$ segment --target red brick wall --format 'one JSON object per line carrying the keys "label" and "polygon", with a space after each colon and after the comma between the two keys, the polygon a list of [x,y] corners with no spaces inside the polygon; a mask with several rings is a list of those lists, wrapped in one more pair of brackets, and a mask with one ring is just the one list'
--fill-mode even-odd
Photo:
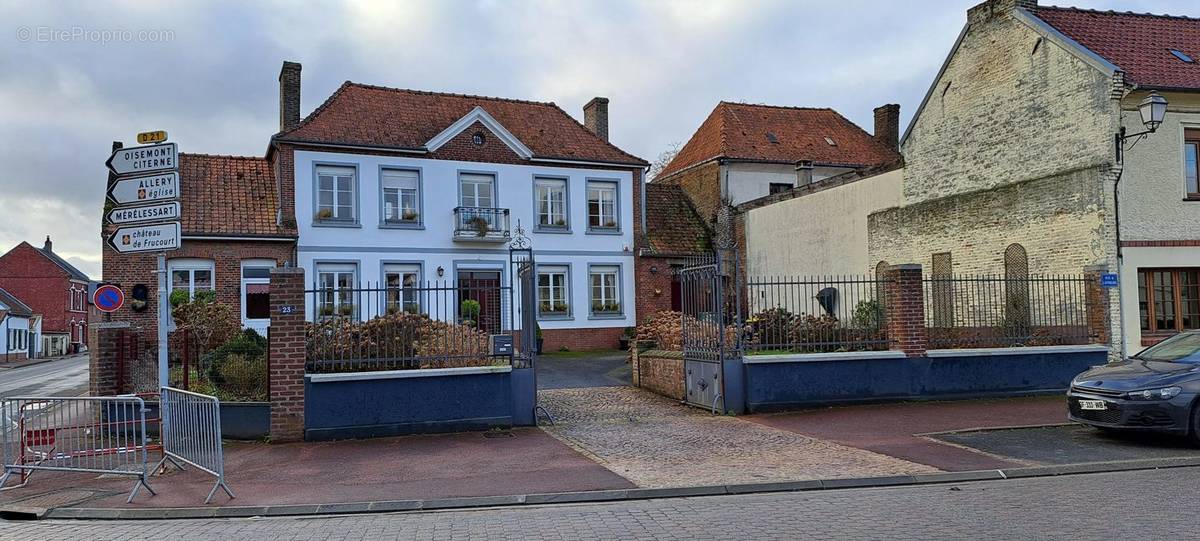
{"label": "red brick wall", "polygon": [[[272,270],[270,304],[271,322],[269,346],[269,393],[271,405],[270,437],[274,442],[297,441],[304,438],[304,384],[306,348],[304,313],[304,274],[302,269],[296,268]],[[285,315],[281,309],[286,306],[293,308],[291,313]]]}
{"label": "red brick wall", "polygon": [[543,352],[550,353],[560,351],[564,346],[571,351],[582,351],[608,349],[618,349],[620,338],[624,331],[623,326],[613,328],[585,328],[563,329],[543,329]]}
{"label": "red brick wall", "polygon": [[[42,332],[47,333],[60,332],[64,333],[73,331],[70,324],[72,320],[86,322],[88,318],[86,299],[83,311],[69,311],[69,290],[72,284],[67,273],[28,243],[23,242],[0,257],[0,287],[12,294],[29,306],[35,313],[43,315]],[[84,340],[86,336],[73,335],[73,339]]]}
{"label": "red brick wall", "polygon": [[[637,297],[636,303],[637,323],[641,324],[650,316],[660,311],[667,311],[672,309],[673,288],[672,290],[673,275],[669,259],[660,257],[644,256],[638,256],[635,262],[635,273]],[[651,271],[652,266],[657,272]]]}
{"label": "red brick wall", "polygon": [[885,314],[888,339],[894,344],[892,348],[904,351],[907,357],[923,357],[928,347],[928,332],[925,324],[922,273],[921,266],[916,264],[892,265],[885,273],[888,280],[885,286],[886,295]]}
{"label": "red brick wall", "polygon": [[714,223],[717,211],[721,204],[720,183],[720,165],[714,161],[656,180],[675,184],[679,184],[688,195],[700,216],[708,223]]}

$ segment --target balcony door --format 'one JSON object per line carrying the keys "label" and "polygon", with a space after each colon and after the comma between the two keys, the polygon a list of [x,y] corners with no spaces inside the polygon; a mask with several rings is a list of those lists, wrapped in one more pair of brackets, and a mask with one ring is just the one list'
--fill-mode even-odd
{"label": "balcony door", "polygon": [[491,175],[463,173],[460,177],[460,201],[459,206],[465,210],[459,213],[461,222],[460,227],[465,229],[470,227],[476,220],[484,220],[491,229],[498,229],[497,214],[491,210],[495,208],[496,201],[495,186],[495,177]]}

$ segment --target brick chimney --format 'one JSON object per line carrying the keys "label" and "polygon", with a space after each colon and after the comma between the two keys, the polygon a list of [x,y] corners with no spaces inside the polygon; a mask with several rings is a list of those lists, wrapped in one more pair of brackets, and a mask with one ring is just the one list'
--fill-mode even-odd
{"label": "brick chimney", "polygon": [[280,102],[279,100],[280,126],[281,132],[295,128],[300,122],[301,69],[301,64],[284,60],[279,77]]}
{"label": "brick chimney", "polygon": [[51,239],[49,235],[47,235],[43,248],[46,251],[52,251],[52,243]]}
{"label": "brick chimney", "polygon": [[609,99],[604,97],[595,97],[584,106],[584,123],[587,128],[605,141],[609,141],[608,128],[608,107]]}
{"label": "brick chimney", "polygon": [[887,104],[874,109],[874,127],[873,136],[876,141],[894,150],[898,149],[899,140],[900,106],[897,104]]}

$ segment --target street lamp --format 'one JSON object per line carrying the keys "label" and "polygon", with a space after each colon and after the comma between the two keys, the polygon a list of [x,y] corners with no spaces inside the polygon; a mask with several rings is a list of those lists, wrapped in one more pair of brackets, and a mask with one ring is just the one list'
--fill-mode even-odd
{"label": "street lamp", "polygon": [[1132,134],[1126,134],[1126,130],[1123,125],[1116,137],[1117,163],[1123,162],[1124,141],[1132,138],[1144,136],[1155,132],[1163,122],[1167,110],[1168,100],[1154,91],[1151,91],[1148,96],[1139,103],[1139,112],[1145,131]]}

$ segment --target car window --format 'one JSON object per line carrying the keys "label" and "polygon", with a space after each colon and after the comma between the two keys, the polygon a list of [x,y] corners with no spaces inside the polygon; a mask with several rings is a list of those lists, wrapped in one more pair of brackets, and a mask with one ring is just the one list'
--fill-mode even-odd
{"label": "car window", "polygon": [[1200,363],[1200,333],[1188,333],[1175,336],[1145,350],[1133,357],[1137,359],[1152,361],[1175,362]]}

